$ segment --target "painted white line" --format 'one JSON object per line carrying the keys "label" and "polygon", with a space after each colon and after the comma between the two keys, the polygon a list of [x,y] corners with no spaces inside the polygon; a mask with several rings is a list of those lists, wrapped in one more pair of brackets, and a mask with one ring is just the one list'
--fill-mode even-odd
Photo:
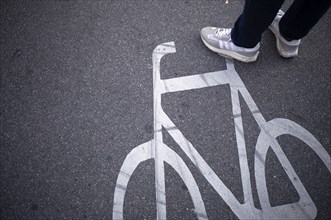
{"label": "painted white line", "polygon": [[157,212],[157,218],[158,220],[162,219],[166,219],[166,200],[165,191],[164,162],[162,158],[162,154],[160,151],[162,148],[163,144],[162,129],[162,125],[158,118],[158,112],[161,111],[161,98],[160,85],[161,87],[160,80],[161,80],[160,73],[160,64],[161,58],[165,55],[169,53],[176,53],[174,42],[167,42],[169,43],[164,43],[158,46],[154,49],[152,57],[153,61],[153,89],[154,93],[153,98],[154,104],[153,108],[154,116],[154,132],[153,149],[155,153],[155,182],[156,190]]}
{"label": "painted white line", "polygon": [[252,187],[250,179],[250,174],[248,164],[248,160],[247,156],[245,140],[244,131],[242,120],[241,113],[240,103],[238,90],[234,90],[234,89],[230,87],[231,93],[233,115],[238,117],[234,117],[234,122],[235,128],[236,138],[238,149],[239,161],[241,173],[241,178],[243,187],[244,199],[244,203],[250,203],[253,208],[254,205],[251,187],[252,189]]}
{"label": "painted white line", "polygon": [[160,92],[163,93],[175,92],[188,90],[205,88],[206,87],[216,86],[229,83],[227,80],[226,75],[223,73],[226,71],[215,71],[217,72],[213,72],[196,75],[187,76],[169,79],[161,80]]}

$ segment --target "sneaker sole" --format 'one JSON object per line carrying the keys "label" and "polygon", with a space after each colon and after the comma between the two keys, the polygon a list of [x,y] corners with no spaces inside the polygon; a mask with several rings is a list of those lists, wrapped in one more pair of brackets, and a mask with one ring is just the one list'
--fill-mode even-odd
{"label": "sneaker sole", "polygon": [[236,52],[233,52],[214,47],[210,45],[201,37],[202,40],[205,46],[214,52],[215,52],[222,56],[226,58],[233,58],[242,62],[248,63],[256,61],[259,54],[259,51],[257,51],[255,55],[251,57],[245,56],[240,54]]}

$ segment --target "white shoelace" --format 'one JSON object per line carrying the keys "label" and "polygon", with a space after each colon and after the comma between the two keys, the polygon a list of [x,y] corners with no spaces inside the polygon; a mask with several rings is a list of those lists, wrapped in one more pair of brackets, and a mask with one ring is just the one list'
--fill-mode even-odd
{"label": "white shoelace", "polygon": [[230,36],[231,32],[231,29],[220,28],[220,30],[219,28],[216,32],[216,36],[221,37],[226,36]]}

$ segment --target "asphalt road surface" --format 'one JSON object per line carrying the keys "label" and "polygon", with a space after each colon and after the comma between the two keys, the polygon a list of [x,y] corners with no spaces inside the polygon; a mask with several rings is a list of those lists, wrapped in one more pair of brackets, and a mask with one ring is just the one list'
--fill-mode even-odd
{"label": "asphalt road surface", "polygon": [[[246,219],[254,216],[279,218],[301,216],[308,218],[331,219],[331,178],[330,167],[331,143],[330,92],[331,10],[301,43],[298,58],[282,59],[277,53],[275,39],[270,30],[264,33],[258,60],[250,65],[234,61],[235,70],[231,68],[231,62],[208,50],[200,40],[199,31],[206,26],[231,27],[243,8],[243,1],[233,0],[227,4],[221,0],[199,1],[155,0],[69,1],[0,1],[0,125],[0,219],[110,219],[119,217],[123,206],[123,219],[156,219],[157,215],[171,219]],[[154,115],[160,115],[153,107],[153,64],[152,55],[155,47],[165,42],[174,42],[177,52],[163,56],[160,66],[161,80],[179,78],[184,86],[196,81],[200,88],[162,94],[162,108],[174,125],[155,130]],[[213,78],[203,74],[218,71],[231,74],[227,77],[238,76],[233,84],[211,85]],[[233,88],[247,91],[246,96],[239,92],[239,103],[234,103]],[[266,149],[265,158],[257,146],[260,141]],[[156,148],[175,153],[167,154],[153,153]],[[154,134],[163,135],[163,143],[154,139]],[[188,141],[180,143],[180,133]],[[160,170],[164,172],[164,182],[160,178]],[[129,168],[121,168],[125,160]],[[290,0],[282,8],[289,8]],[[159,161],[163,157],[172,162]],[[125,195],[123,205],[120,197]],[[253,99],[247,101],[247,94]],[[262,169],[262,174],[254,171]],[[242,111],[235,114],[234,109]],[[126,160],[127,155],[134,156]]]}

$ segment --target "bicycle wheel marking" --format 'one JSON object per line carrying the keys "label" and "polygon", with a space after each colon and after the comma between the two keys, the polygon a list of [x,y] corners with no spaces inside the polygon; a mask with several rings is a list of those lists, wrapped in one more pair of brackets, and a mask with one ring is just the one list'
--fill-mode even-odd
{"label": "bicycle wheel marking", "polygon": [[115,189],[114,195],[113,214],[113,219],[123,219],[123,213],[124,199],[128,183],[134,171],[138,166],[141,162],[145,161],[152,158],[151,150],[152,146],[151,141],[149,141],[134,148],[127,156],[121,168],[120,172],[118,176],[117,183]]}
{"label": "bicycle wheel marking", "polygon": [[[113,213],[113,219],[123,219],[123,206],[127,185],[134,171],[140,163],[149,159],[155,159],[155,178],[157,215],[157,219],[166,219],[166,200],[165,185],[164,162],[168,163],[179,175],[184,182],[189,192],[194,205],[196,214],[198,219],[208,219],[199,188],[192,174],[187,166],[177,153],[163,143],[162,126],[166,130],[216,191],[239,219],[244,219],[307,218],[315,218],[317,211],[314,203],[276,140],[278,136],[288,134],[305,142],[321,159],[331,174],[331,159],[327,152],[315,137],[302,127],[289,120],[283,119],[274,119],[267,122],[260,111],[234,68],[232,60],[226,59],[227,70],[206,73],[169,79],[161,80],[160,73],[160,61],[163,56],[176,51],[173,41],[157,46],[153,52],[153,63],[154,139],[135,148],[128,154],[124,161],[117,179],[114,196]],[[184,136],[163,110],[161,104],[161,94],[216,86],[230,84],[232,107],[239,158],[239,162],[244,195],[244,204],[239,203],[233,194],[220,179],[201,156],[191,143]],[[268,194],[265,173],[265,165],[267,152],[269,148],[273,150],[286,173],[299,195],[300,200],[295,203],[271,207]],[[256,184],[261,210],[254,207],[252,191],[241,112],[239,93],[240,93],[261,130],[256,146],[255,159],[254,161]]]}

